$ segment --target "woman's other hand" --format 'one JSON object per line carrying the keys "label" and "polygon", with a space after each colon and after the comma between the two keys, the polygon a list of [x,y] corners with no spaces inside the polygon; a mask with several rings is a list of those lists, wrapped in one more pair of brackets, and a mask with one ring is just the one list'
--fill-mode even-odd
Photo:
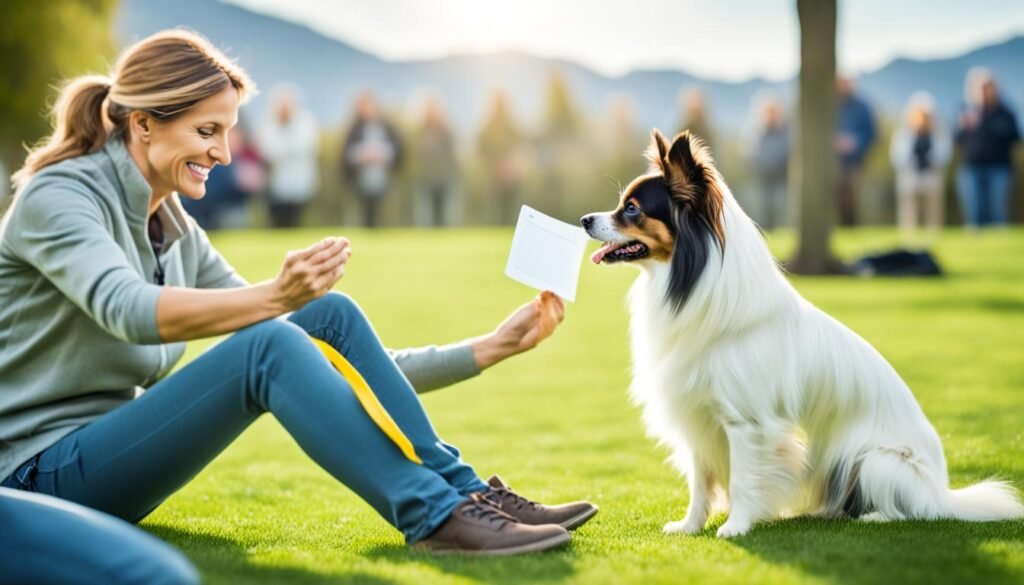
{"label": "woman's other hand", "polygon": [[284,312],[297,310],[309,302],[326,294],[344,274],[346,264],[351,255],[352,250],[349,240],[343,237],[329,237],[303,250],[288,252],[279,275],[273,280],[273,302],[284,309]]}
{"label": "woman's other hand", "polygon": [[513,355],[532,349],[545,339],[551,335],[564,318],[565,306],[561,298],[549,291],[545,291],[530,302],[518,308],[501,323],[495,331],[488,335],[478,338],[472,342],[473,353],[478,366],[482,370]]}

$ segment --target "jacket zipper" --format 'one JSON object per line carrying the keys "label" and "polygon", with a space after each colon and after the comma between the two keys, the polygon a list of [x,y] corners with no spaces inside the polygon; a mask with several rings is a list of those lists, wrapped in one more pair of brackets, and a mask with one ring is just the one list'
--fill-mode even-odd
{"label": "jacket zipper", "polygon": [[[153,255],[155,265],[154,274],[154,283],[160,286],[165,286],[165,273],[160,258],[160,254],[163,250],[164,246],[163,237],[163,230],[161,225],[160,232],[161,241],[158,243],[150,237],[146,238],[150,240],[150,249]],[[143,383],[147,387],[156,381],[163,370],[164,370],[167,359],[167,350],[164,343],[159,343],[159,354],[158,369]],[[147,225],[147,236],[151,235]]]}

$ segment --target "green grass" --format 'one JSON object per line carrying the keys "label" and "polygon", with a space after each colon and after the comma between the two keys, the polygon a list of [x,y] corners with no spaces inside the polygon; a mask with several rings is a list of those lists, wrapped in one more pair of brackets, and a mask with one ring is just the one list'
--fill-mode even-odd
{"label": "green grass", "polygon": [[[714,539],[714,527],[695,537],[661,535],[662,524],[682,517],[688,492],[659,449],[644,437],[637,410],[627,401],[628,369],[627,313],[623,296],[635,273],[632,269],[583,266],[579,294],[559,332],[536,351],[500,365],[471,381],[424,397],[439,433],[458,446],[481,474],[499,473],[523,494],[549,503],[585,497],[601,505],[601,514],[575,534],[571,547],[552,553],[501,559],[436,558],[406,550],[399,535],[360,500],[307,459],[270,415],[261,419],[206,470],[147,519],[142,526],[184,550],[211,583],[702,583],[1024,583],[1024,523],[905,522],[886,525],[800,519],[758,526],[747,536],[729,541]],[[866,280],[842,278],[794,278],[799,292],[872,342],[904,376],[943,439],[954,486],[996,475],[1024,485],[1024,231],[1004,231],[972,237],[950,230],[935,249],[950,276],[936,280]],[[484,332],[534,293],[502,275],[511,232],[500,230],[349,232],[356,252],[340,288],[359,299],[389,347],[452,341]],[[282,234],[258,232],[217,235],[215,243],[251,281],[274,277],[286,249],[303,247],[328,233],[310,230]],[[837,235],[836,250],[846,259],[898,243],[892,230],[865,230]],[[793,247],[793,237],[782,233],[771,238],[775,252],[784,258]],[[186,360],[209,344],[195,343]]]}

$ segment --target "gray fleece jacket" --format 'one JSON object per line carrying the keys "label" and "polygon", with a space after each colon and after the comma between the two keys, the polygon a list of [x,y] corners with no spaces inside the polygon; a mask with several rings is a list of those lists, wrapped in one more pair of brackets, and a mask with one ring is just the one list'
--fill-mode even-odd
{"label": "gray fleece jacket", "polygon": [[[159,336],[155,310],[161,287],[154,283],[157,260],[147,236],[147,212],[152,192],[121,139],[113,138],[99,152],[63,161],[39,171],[18,195],[0,224],[0,481],[18,466],[67,434],[132,399],[169,372],[184,353],[185,343],[163,343]],[[165,238],[160,260],[167,286],[224,289],[248,284],[213,248],[204,232],[183,210],[175,194],[159,207]],[[421,392],[458,382],[479,373],[468,344],[405,350],[391,354],[416,389]]]}

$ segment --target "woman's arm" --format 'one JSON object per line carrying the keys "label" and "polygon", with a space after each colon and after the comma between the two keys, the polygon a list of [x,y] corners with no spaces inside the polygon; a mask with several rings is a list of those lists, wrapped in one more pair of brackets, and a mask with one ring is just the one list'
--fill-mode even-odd
{"label": "woman's arm", "polygon": [[288,252],[280,273],[275,279],[245,287],[215,290],[163,287],[157,300],[156,317],[160,337],[163,342],[185,341],[229,333],[250,325],[298,309],[310,301],[326,294],[343,275],[345,265],[351,254],[350,242],[344,238],[328,238],[304,250]]}
{"label": "woman's arm", "polygon": [[455,384],[478,374],[483,370],[505,359],[533,348],[550,335],[564,318],[564,302],[551,292],[544,292],[532,301],[518,308],[491,333],[446,346],[430,346],[390,352],[392,357],[418,393],[423,393]]}

